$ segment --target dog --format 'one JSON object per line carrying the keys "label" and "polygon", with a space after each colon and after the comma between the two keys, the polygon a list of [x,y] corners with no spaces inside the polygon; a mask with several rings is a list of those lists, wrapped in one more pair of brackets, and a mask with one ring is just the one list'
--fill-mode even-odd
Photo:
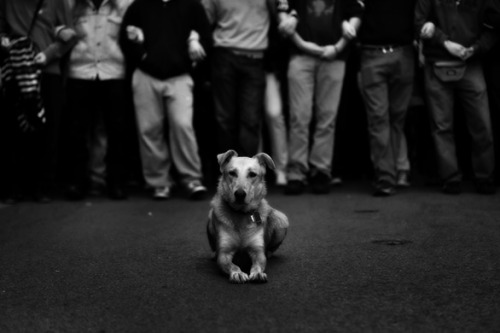
{"label": "dog", "polygon": [[[266,167],[273,170],[276,168],[270,156],[264,153],[259,153],[252,157],[239,157],[233,149],[221,154],[217,155],[221,173],[216,192],[211,202],[207,226],[207,233],[210,246],[215,255],[219,268],[229,276],[229,281],[233,283],[258,282],[267,282],[267,275],[265,270],[268,257],[279,248],[286,236],[289,225],[288,217],[283,213],[271,207],[265,198],[267,191],[265,181]],[[234,255],[247,252],[251,261],[251,266],[249,274],[245,273],[233,261]]]}

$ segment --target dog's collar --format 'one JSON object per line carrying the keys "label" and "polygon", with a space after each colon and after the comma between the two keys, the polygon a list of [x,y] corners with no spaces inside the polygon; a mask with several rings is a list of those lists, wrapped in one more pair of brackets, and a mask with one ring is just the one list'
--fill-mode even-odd
{"label": "dog's collar", "polygon": [[260,224],[262,223],[262,219],[260,214],[257,212],[253,212],[255,213],[250,214],[250,219],[253,223]]}

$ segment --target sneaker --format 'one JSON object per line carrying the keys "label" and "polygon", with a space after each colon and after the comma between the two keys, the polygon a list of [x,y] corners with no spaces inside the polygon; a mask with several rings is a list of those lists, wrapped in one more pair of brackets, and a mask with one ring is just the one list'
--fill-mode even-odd
{"label": "sneaker", "polygon": [[451,181],[444,183],[444,185],[442,187],[442,192],[446,194],[451,194],[456,195],[461,193],[461,182],[459,181]]}
{"label": "sneaker", "polygon": [[204,199],[208,191],[206,187],[202,185],[201,181],[196,180],[192,181],[186,185],[186,189],[191,200],[199,200]]}
{"label": "sneaker", "polygon": [[311,177],[311,184],[312,192],[316,194],[326,194],[330,192],[330,184],[331,180],[329,176],[321,172],[317,172],[314,176]]}
{"label": "sneaker", "polygon": [[276,176],[275,183],[278,186],[285,186],[287,183],[286,173],[282,170],[276,170],[275,175]]}
{"label": "sneaker", "polygon": [[169,198],[170,198],[170,187],[166,186],[162,187],[158,187],[154,189],[154,190],[153,198],[156,200],[165,200]]}
{"label": "sneaker", "polygon": [[334,186],[339,186],[343,184],[343,181],[341,177],[333,177],[330,182],[331,185]]}
{"label": "sneaker", "polygon": [[494,182],[489,180],[481,180],[476,182],[476,192],[480,194],[491,195],[496,193],[496,188]]}
{"label": "sneaker", "polygon": [[409,172],[407,171],[399,171],[397,176],[397,180],[396,185],[398,187],[405,188],[410,186],[409,177]]}
{"label": "sneaker", "polygon": [[284,192],[284,194],[289,195],[297,195],[301,194],[305,192],[305,184],[303,181],[297,180],[290,180],[285,187]]}
{"label": "sneaker", "polygon": [[372,196],[383,197],[389,196],[395,193],[395,189],[393,184],[386,180],[381,180],[376,182],[375,186],[375,190]]}

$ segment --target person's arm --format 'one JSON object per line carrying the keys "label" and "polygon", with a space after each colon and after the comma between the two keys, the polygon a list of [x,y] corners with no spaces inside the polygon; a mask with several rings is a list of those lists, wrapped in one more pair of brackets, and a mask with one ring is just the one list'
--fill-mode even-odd
{"label": "person's arm", "polygon": [[119,36],[119,44],[123,52],[123,53],[130,65],[135,66],[146,56],[146,50],[144,46],[145,36],[141,28],[141,23],[138,14],[138,6],[142,3],[136,1],[131,4],[126,11],[121,24]]}
{"label": "person's arm", "polygon": [[323,55],[325,48],[318,45],[312,42],[308,42],[302,39],[298,33],[294,33],[291,37],[292,42],[293,42],[298,49],[307,54],[320,57],[319,56]]}
{"label": "person's arm", "polygon": [[208,19],[209,23],[212,28],[215,26],[217,18],[216,15],[216,8],[213,0],[201,0],[201,2],[205,10],[206,15]]}
{"label": "person's arm", "polygon": [[364,6],[358,1],[354,0],[350,0],[345,3],[344,11],[345,16],[342,22],[342,36],[335,44],[326,46],[322,58],[326,59],[331,60],[337,57],[347,46],[352,39],[356,38],[359,29],[361,25],[361,17],[364,10]]}
{"label": "person's arm", "polygon": [[61,0],[63,1],[53,2],[53,6],[51,9],[53,10],[52,17],[54,27],[54,41],[50,44],[36,56],[35,61],[41,64],[47,64],[60,59],[74,46],[77,40],[77,35],[75,31],[72,27],[71,9],[68,4],[67,0]]}

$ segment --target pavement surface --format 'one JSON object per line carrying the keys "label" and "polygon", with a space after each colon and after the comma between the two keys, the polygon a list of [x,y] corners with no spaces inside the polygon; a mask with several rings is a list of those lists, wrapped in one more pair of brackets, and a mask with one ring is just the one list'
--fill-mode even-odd
{"label": "pavement surface", "polygon": [[415,186],[388,198],[372,198],[368,184],[354,182],[335,189],[328,195],[283,196],[278,189],[271,189],[268,198],[271,204],[289,215],[291,225],[287,239],[268,263],[268,284],[231,285],[212,260],[205,232],[209,200],[192,202],[179,195],[165,202],[154,202],[144,193],[133,194],[126,202],[114,202],[104,198],[92,198],[76,203],[59,200],[47,205],[26,202],[13,206],[0,206],[0,332],[367,332],[500,332],[500,195],[481,196],[468,189],[458,196],[443,195],[434,188]]}

